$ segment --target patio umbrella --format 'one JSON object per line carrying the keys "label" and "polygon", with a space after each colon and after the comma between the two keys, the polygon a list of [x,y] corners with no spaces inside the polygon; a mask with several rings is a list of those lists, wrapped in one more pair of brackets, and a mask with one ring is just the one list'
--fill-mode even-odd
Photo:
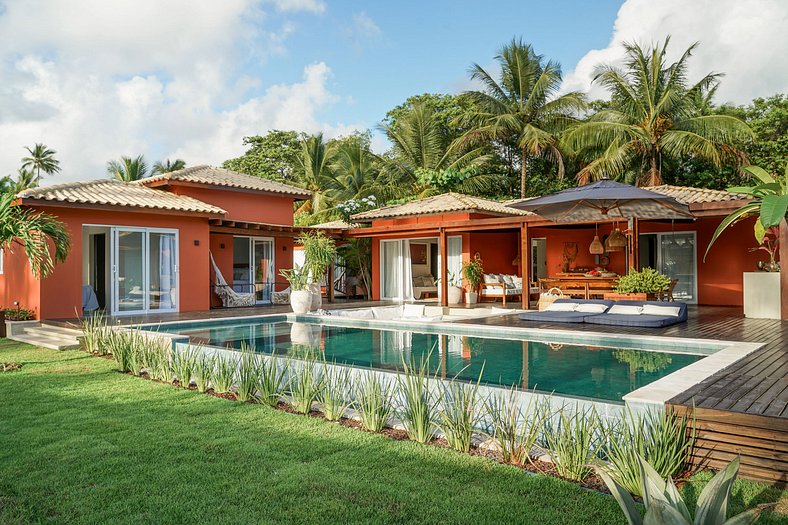
{"label": "patio umbrella", "polygon": [[515,208],[527,210],[558,223],[590,222],[608,219],[690,219],[694,218],[687,206],[675,199],[659,193],[614,181],[604,179],[590,184],[568,189],[549,195],[517,202],[509,205]]}

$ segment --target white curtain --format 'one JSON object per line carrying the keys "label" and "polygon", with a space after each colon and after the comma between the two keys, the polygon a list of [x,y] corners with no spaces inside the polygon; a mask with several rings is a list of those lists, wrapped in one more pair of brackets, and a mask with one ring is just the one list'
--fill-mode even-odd
{"label": "white curtain", "polygon": [[[458,236],[452,236],[447,238],[447,273],[450,280],[448,284],[450,286],[461,282],[462,278],[462,237]],[[455,280],[451,280],[453,276]]]}
{"label": "white curtain", "polygon": [[413,281],[410,244],[408,239],[402,241],[402,276],[401,299],[404,301],[414,301],[413,290]]}
{"label": "white curtain", "polygon": [[397,240],[393,241],[381,241],[381,256],[383,264],[382,272],[383,276],[382,280],[383,284],[382,295],[383,299],[392,299],[402,301],[414,301],[413,293],[412,272],[410,249],[410,244],[408,240]]}
{"label": "white curtain", "polygon": [[175,264],[175,236],[171,234],[161,234],[159,237],[159,275],[160,309],[171,309],[175,307],[175,291],[176,287]]}

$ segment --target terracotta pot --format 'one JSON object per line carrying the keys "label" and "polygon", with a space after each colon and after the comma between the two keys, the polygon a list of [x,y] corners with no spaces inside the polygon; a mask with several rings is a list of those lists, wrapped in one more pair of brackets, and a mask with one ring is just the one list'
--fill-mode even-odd
{"label": "terracotta pot", "polygon": [[290,295],[290,302],[293,312],[297,314],[303,314],[310,311],[312,303],[312,293],[308,290],[300,290],[298,291],[292,291]]}

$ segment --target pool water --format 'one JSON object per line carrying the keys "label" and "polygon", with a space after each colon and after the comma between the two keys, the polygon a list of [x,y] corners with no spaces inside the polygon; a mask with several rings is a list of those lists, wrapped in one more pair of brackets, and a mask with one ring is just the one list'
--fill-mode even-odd
{"label": "pool water", "polygon": [[403,367],[403,361],[418,363],[427,358],[432,371],[442,378],[458,377],[470,381],[480,380],[486,384],[550,392],[561,395],[621,403],[624,395],[705,357],[703,353],[671,352],[578,344],[550,343],[521,340],[396,330],[351,327],[277,320],[266,321],[258,319],[227,323],[189,323],[158,328],[163,331],[188,336],[193,343],[239,349],[245,344],[267,354],[325,358],[329,362],[394,371]]}

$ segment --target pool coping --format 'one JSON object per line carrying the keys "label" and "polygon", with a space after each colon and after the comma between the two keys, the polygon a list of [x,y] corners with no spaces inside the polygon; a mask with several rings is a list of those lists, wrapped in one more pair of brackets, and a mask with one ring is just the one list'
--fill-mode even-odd
{"label": "pool coping", "polygon": [[[647,351],[669,351],[650,348],[645,343],[670,345],[675,348],[671,352],[706,356],[697,361],[624,395],[621,399],[625,405],[661,405],[697,384],[719,372],[762,347],[764,343],[759,343],[708,339],[607,333],[588,331],[579,332],[568,329],[545,329],[526,327],[494,327],[473,323],[473,318],[462,320],[471,322],[441,321],[359,319],[312,314],[275,313],[259,315],[228,317],[195,321],[172,321],[142,324],[137,327],[159,326],[165,329],[167,325],[190,324],[198,325],[220,320],[225,324],[244,320],[282,318],[289,322],[301,322],[363,328],[372,328],[430,333],[450,331],[450,335],[466,335],[483,336],[494,339],[506,339],[514,336],[536,342],[545,342],[548,337],[555,343],[555,336],[562,338],[566,344],[587,343],[589,339],[610,340],[622,345],[637,343]],[[187,336],[158,331],[160,336],[169,338],[174,342]],[[701,346],[707,347],[716,346],[720,347],[711,354],[690,350]],[[682,352],[675,349],[676,344],[689,349]],[[498,315],[514,315],[503,313]]]}

